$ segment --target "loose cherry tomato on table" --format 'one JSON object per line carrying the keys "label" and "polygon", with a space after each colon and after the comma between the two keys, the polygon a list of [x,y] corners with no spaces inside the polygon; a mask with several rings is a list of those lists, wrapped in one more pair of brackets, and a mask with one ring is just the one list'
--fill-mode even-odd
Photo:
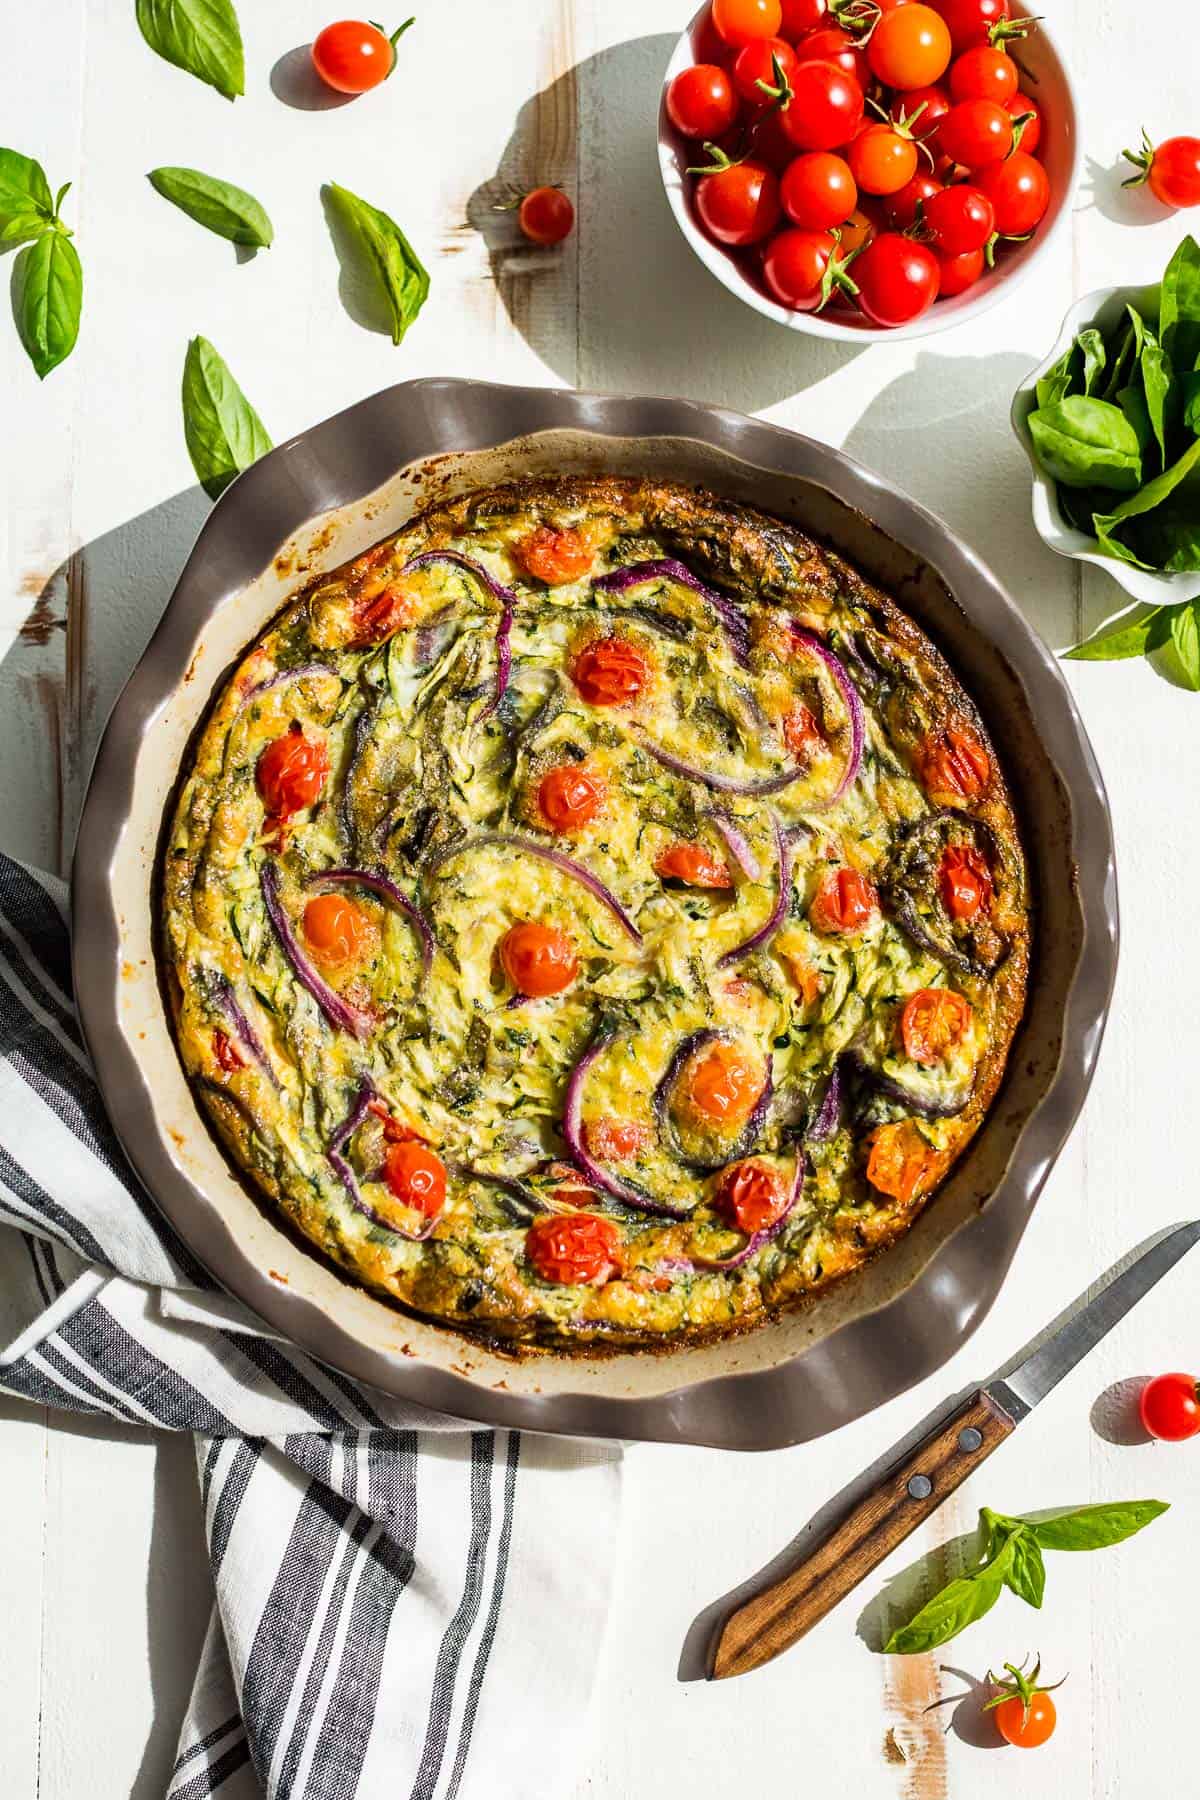
{"label": "loose cherry tomato on table", "polygon": [[711,18],[716,31],[725,43],[736,49],[756,41],[779,36],[782,22],[782,8],[780,0],[712,0]]}
{"label": "loose cherry tomato on table", "polygon": [[897,193],[911,182],[916,172],[918,157],[917,147],[911,138],[883,123],[864,125],[847,149],[847,159],[859,189],[868,194],[880,196]]}
{"label": "loose cherry tomato on table", "polygon": [[608,798],[607,784],[601,776],[579,764],[569,763],[554,766],[543,775],[537,788],[537,805],[540,813],[550,827],[559,832],[569,832],[583,828],[603,812]]}
{"label": "loose cherry tomato on table", "polygon": [[1019,90],[1019,71],[1011,56],[1002,48],[984,44],[967,50],[952,63],[949,73],[949,88],[952,101],[957,102],[978,99],[987,99],[1006,107]]}
{"label": "loose cherry tomato on table", "polygon": [[609,1118],[601,1118],[584,1124],[584,1139],[589,1155],[602,1162],[627,1162],[651,1139],[649,1128],[634,1121]]}
{"label": "loose cherry tomato on table", "polygon": [[517,546],[517,554],[527,573],[549,585],[578,581],[589,572],[594,560],[593,550],[581,533],[572,529],[557,530],[540,525]]}
{"label": "loose cherry tomato on table", "polygon": [[836,64],[815,60],[798,64],[792,83],[793,99],[782,112],[784,130],[798,148],[804,150],[833,150],[849,143],[862,121],[865,101],[862,88]]}
{"label": "loose cherry tomato on table", "polygon": [[447,1171],[439,1156],[427,1146],[413,1139],[388,1145],[384,1161],[384,1174],[387,1187],[397,1200],[421,1212],[428,1218],[435,1218],[444,1206],[447,1188]]}
{"label": "loose cherry tomato on table", "polygon": [[710,237],[718,242],[735,247],[744,247],[766,238],[780,219],[779,179],[765,164],[750,159],[716,166],[701,176],[696,188],[695,203],[702,224]]}
{"label": "loose cherry tomato on table", "polygon": [[907,1205],[915,1196],[927,1175],[930,1163],[930,1150],[916,1125],[909,1119],[881,1126],[872,1134],[866,1171],[868,1181],[879,1191]]}
{"label": "loose cherry tomato on table", "polygon": [[780,231],[767,243],[763,258],[763,273],[771,293],[782,305],[799,312],[819,311],[837,287],[853,294],[855,286],[846,273],[844,260],[839,255],[838,238],[834,233],[793,228]]}
{"label": "loose cherry tomato on table", "polygon": [[938,0],[939,9],[948,27],[955,56],[974,46],[989,43],[994,28],[1005,26],[1009,20],[1009,0]]}
{"label": "loose cherry tomato on table", "polygon": [[579,966],[574,947],[568,935],[559,928],[523,921],[512,926],[499,942],[498,957],[504,973],[517,991],[532,998],[546,997],[565,991],[578,978]]}
{"label": "loose cherry tomato on table", "polygon": [[882,233],[874,238],[854,264],[854,275],[860,308],[872,322],[892,329],[921,317],[936,300],[939,290],[939,269],[936,257],[927,246],[897,233]]}
{"label": "loose cherry tomato on table", "polygon": [[783,173],[780,190],[783,209],[794,224],[810,230],[829,230],[842,224],[856,208],[858,197],[856,184],[848,163],[840,156],[830,152],[811,152],[794,158]]}
{"label": "loose cherry tomato on table", "polygon": [[322,893],[307,901],[303,917],[303,929],[306,942],[321,963],[331,967],[339,967],[358,961],[374,935],[374,928],[368,914],[352,900],[340,893]]}
{"label": "loose cherry tomato on table", "polygon": [[316,72],[326,85],[342,94],[357,95],[377,87],[391,75],[396,63],[396,43],[416,20],[410,18],[389,37],[377,24],[360,21],[340,21],[324,28],[313,42],[311,53]]}
{"label": "loose cherry tomato on table", "polygon": [[909,1059],[923,1066],[933,1066],[942,1061],[969,1030],[973,1015],[969,1003],[953,989],[922,989],[908,999],[901,1013],[900,1026],[905,1052]]}
{"label": "loose cherry tomato on table", "polygon": [[778,1220],[788,1205],[789,1189],[781,1175],[769,1165],[752,1157],[729,1166],[719,1178],[715,1200],[716,1207],[736,1228],[749,1236],[768,1228]]}
{"label": "loose cherry tomato on table", "polygon": [[918,207],[924,208],[934,196],[943,192],[942,183],[929,173],[918,169],[912,180],[896,193],[888,197],[885,213],[889,225],[899,231],[908,231],[916,224]]}
{"label": "loose cherry tomato on table", "polygon": [[950,108],[950,100],[944,88],[936,83],[895,94],[890,104],[889,115],[895,123],[906,121],[913,137],[932,151],[936,151],[940,122]]}
{"label": "loose cherry tomato on table", "polygon": [[310,739],[297,726],[268,744],[259,756],[256,767],[256,784],[269,814],[277,820],[284,820],[314,804],[320,797],[330,770],[329,752],[324,739]]}
{"label": "loose cherry tomato on table", "polygon": [[924,208],[924,216],[935,250],[942,256],[953,257],[984,249],[996,230],[995,213],[991,201],[977,188],[964,184],[956,184],[927,199]]}
{"label": "loose cherry tomato on table", "polygon": [[620,1272],[621,1239],[619,1229],[612,1220],[594,1214],[549,1215],[535,1220],[528,1230],[525,1243],[526,1257],[542,1279],[562,1285],[598,1284]]}
{"label": "loose cherry tomato on table", "polygon": [[824,61],[832,63],[854,79],[865,92],[870,83],[870,66],[866,52],[851,35],[838,25],[830,25],[802,37],[796,44],[795,55],[797,62]]}
{"label": "loose cherry tomato on table", "polygon": [[772,104],[789,84],[797,62],[796,52],[781,37],[756,41],[739,51],[733,66],[732,77],[734,87],[740,99],[753,109],[762,109]]}
{"label": "loose cherry tomato on table", "polygon": [[727,1129],[735,1129],[745,1122],[762,1092],[766,1077],[765,1065],[743,1045],[721,1039],[711,1043],[701,1050],[685,1070],[682,1097],[689,1112]]}
{"label": "loose cherry tomato on table", "polygon": [[711,64],[698,64],[683,70],[675,76],[667,92],[667,112],[673,126],[684,136],[700,140],[719,139],[729,130],[737,116],[738,102],[730,77],[722,67]]}
{"label": "loose cherry tomato on table", "polygon": [[941,120],[938,130],[938,151],[955,162],[972,171],[1001,162],[1012,151],[1015,119],[1004,107],[989,100],[979,99],[955,103]]}
{"label": "loose cherry tomato on table", "polygon": [[952,50],[950,33],[942,16],[929,5],[915,3],[906,5],[881,17],[871,37],[868,51],[871,70],[886,86],[902,90],[922,88],[938,82],[950,63]]}
{"label": "loose cherry tomato on table", "polygon": [[938,253],[939,275],[939,300],[952,298],[968,290],[977,283],[982,276],[985,268],[985,252],[981,249],[950,256]]}
{"label": "loose cherry tomato on table", "polygon": [[1024,1666],[1004,1665],[1013,1679],[1001,1682],[988,1671],[988,1681],[998,1690],[994,1698],[986,1704],[984,1710],[992,1713],[999,1731],[1009,1744],[1022,1748],[1039,1748],[1051,1737],[1056,1725],[1056,1708],[1051,1696],[1052,1689],[1062,1686],[1061,1681],[1049,1688],[1038,1685],[1040,1660],[1029,1675],[1024,1675]]}
{"label": "loose cherry tomato on table", "polygon": [[[1155,147],[1144,130],[1141,152],[1124,151],[1124,155],[1139,171],[1123,184],[1129,188],[1148,183],[1151,191],[1162,204],[1175,208],[1186,208],[1200,204],[1200,137],[1176,136]],[[1030,150],[1034,147],[1023,138],[1022,147]]]}
{"label": "loose cherry tomato on table", "polygon": [[635,644],[618,636],[590,641],[576,656],[572,670],[572,678],[581,696],[588,704],[601,707],[626,704],[637,698],[650,680],[650,668],[646,657]]}
{"label": "loose cherry tomato on table", "polygon": [[982,855],[970,845],[949,845],[943,853],[939,870],[939,890],[946,912],[955,920],[969,922],[990,905],[993,889],[990,871]]}
{"label": "loose cherry tomato on table", "polygon": [[662,880],[672,879],[697,888],[723,890],[731,889],[733,884],[729,869],[723,860],[700,844],[679,842],[670,846],[659,855],[654,864],[655,871]]}
{"label": "loose cherry tomato on table", "polygon": [[552,246],[564,240],[572,231],[575,215],[574,206],[568,196],[555,186],[541,186],[527,193],[521,201],[518,210],[518,224],[522,233],[529,241],[542,246]]}
{"label": "loose cherry tomato on table", "polygon": [[1165,1441],[1184,1441],[1200,1432],[1200,1394],[1195,1377],[1181,1372],[1175,1372],[1155,1377],[1145,1384],[1139,1399],[1139,1412],[1144,1427],[1152,1437]]}
{"label": "loose cherry tomato on table", "polygon": [[863,930],[878,914],[878,897],[873,884],[857,871],[846,867],[828,871],[819,884],[809,909],[809,918],[815,929],[826,934],[849,934]]}
{"label": "loose cherry tomato on table", "polygon": [[991,763],[988,753],[977,736],[969,727],[952,724],[926,739],[918,752],[917,765],[929,798],[939,805],[958,806],[977,798],[984,792],[991,779]]}
{"label": "loose cherry tomato on table", "polygon": [[1050,182],[1043,165],[1024,151],[1016,150],[1003,161],[980,171],[976,184],[990,201],[994,210],[996,232],[1003,237],[1023,237],[1034,231],[1045,216],[1051,197]]}

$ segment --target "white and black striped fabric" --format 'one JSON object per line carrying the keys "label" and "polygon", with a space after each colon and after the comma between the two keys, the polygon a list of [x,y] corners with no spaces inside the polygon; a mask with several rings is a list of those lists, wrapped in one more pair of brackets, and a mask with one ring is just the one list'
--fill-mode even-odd
{"label": "white and black striped fabric", "polygon": [[59,885],[0,855],[0,1391],[51,1407],[108,1415],[132,1425],[193,1433],[216,1599],[166,1800],[512,1800],[568,1795],[610,1594],[621,1477],[618,1451],[472,1428],[359,1387],[269,1334],[240,1304],[219,1292],[159,1216],[125,1161],[104,1112],[73,1011],[64,896]]}

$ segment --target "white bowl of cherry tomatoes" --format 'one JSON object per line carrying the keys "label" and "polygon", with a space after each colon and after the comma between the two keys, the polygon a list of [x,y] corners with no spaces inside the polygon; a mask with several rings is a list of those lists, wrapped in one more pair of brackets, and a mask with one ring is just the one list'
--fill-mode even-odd
{"label": "white bowl of cherry tomatoes", "polygon": [[1048,32],[1015,0],[713,0],[702,7],[676,45],[664,79],[659,125],[660,165],[669,205],[686,239],[712,275],[755,310],[789,328],[848,342],[930,334],[981,314],[1022,278],[1068,214],[1081,156],[1072,82]]}

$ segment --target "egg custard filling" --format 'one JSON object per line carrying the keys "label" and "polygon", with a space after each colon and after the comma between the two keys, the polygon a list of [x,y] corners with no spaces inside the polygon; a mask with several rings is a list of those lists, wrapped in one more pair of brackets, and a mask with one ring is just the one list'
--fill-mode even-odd
{"label": "egg custard filling", "polygon": [[888,597],[791,526],[699,492],[653,481],[600,478],[522,482],[443,504],[295,596],[270,625],[220,693],[184,769],[162,856],[163,968],[181,1059],[234,1166],[302,1235],[356,1280],[423,1316],[515,1348],[664,1347],[742,1331],[845,1276],[906,1230],[971,1140],[994,1098],[1024,1003],[1031,932],[1025,862],[1004,774],[976,709],[932,643]]}

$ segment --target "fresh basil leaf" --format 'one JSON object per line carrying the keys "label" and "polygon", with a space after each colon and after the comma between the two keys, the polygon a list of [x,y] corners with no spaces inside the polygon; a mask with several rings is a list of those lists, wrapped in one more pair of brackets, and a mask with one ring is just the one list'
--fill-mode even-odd
{"label": "fresh basil leaf", "polygon": [[1140,384],[1123,388],[1116,397],[1116,402],[1134,430],[1143,459],[1154,443],[1155,435],[1144,390]]}
{"label": "fresh basil leaf", "polygon": [[1118,405],[1081,395],[1073,395],[1032,413],[1028,424],[1037,460],[1050,476],[1067,486],[1091,486],[1133,492],[1140,486],[1142,475],[1141,449],[1135,432]]}
{"label": "fresh basil leaf", "polygon": [[1076,342],[1083,359],[1083,393],[1088,396],[1093,394],[1106,365],[1107,353],[1101,333],[1094,327],[1088,327],[1078,334]]}
{"label": "fresh basil leaf", "polygon": [[1200,568],[1200,438],[1196,440],[1175,464],[1107,514],[1097,514],[1094,521],[1101,547],[1127,561],[1137,561],[1140,566],[1172,572],[1188,572]]}
{"label": "fresh basil leaf", "polygon": [[216,499],[236,476],[272,448],[272,439],[217,351],[206,338],[196,337],[189,343],[183,376],[182,395],[185,436],[194,470],[209,496]]}
{"label": "fresh basil leaf", "polygon": [[1159,337],[1163,348],[1175,369],[1182,371],[1200,366],[1200,246],[1193,237],[1187,235],[1179,245],[1164,274],[1161,290]]}
{"label": "fresh basil leaf", "polygon": [[1012,1558],[1004,1582],[1014,1594],[1036,1609],[1041,1609],[1045,1586],[1045,1567],[1041,1549],[1033,1534],[1026,1528],[1013,1535],[1012,1542]]}
{"label": "fresh basil leaf", "polygon": [[82,306],[82,269],[75,246],[66,232],[55,225],[17,254],[13,270],[12,285],[13,310],[19,336],[41,380],[69,355],[77,340]]}
{"label": "fresh basil leaf", "polygon": [[1035,385],[1038,408],[1045,408],[1054,404],[1070,392],[1075,378],[1077,344],[1073,342],[1069,348]]}
{"label": "fresh basil leaf", "polygon": [[244,53],[238,17],[232,0],[137,0],[137,21],[146,42],[160,57],[211,85],[230,100],[244,93]]}
{"label": "fresh basil leaf", "polygon": [[1099,1503],[1065,1511],[1046,1519],[1025,1519],[1025,1523],[1043,1550],[1066,1551],[1087,1551],[1113,1546],[1138,1532],[1168,1509],[1168,1503],[1155,1500]]}
{"label": "fresh basil leaf", "polygon": [[202,225],[235,244],[265,248],[273,242],[273,228],[267,213],[256,199],[244,190],[228,182],[185,167],[166,166],[151,171],[148,177],[155,190]]}
{"label": "fresh basil leaf", "polygon": [[1172,609],[1170,622],[1171,640],[1184,681],[1192,691],[1200,691],[1200,608],[1195,600]]}
{"label": "fresh basil leaf", "polygon": [[978,1569],[949,1583],[929,1600],[908,1623],[896,1629],[883,1646],[887,1654],[914,1654],[930,1650],[948,1641],[989,1611],[998,1599],[1012,1562],[1014,1537],[1021,1534],[1017,1532],[1008,1534],[994,1555]]}
{"label": "fresh basil leaf", "polygon": [[398,345],[420,311],[429,292],[430,277],[400,227],[386,214],[335,182],[325,188],[335,216],[353,245],[386,312],[393,343]]}
{"label": "fresh basil leaf", "polygon": [[1157,647],[1164,639],[1169,626],[1164,608],[1154,607],[1131,623],[1120,624],[1112,630],[1087,640],[1064,653],[1068,659],[1094,661],[1119,660],[1140,656]]}
{"label": "fresh basil leaf", "polygon": [[[37,161],[11,149],[0,147],[0,239],[4,228],[15,219],[40,219],[43,228],[54,219],[54,207],[48,182],[42,167]],[[15,241],[10,237],[5,241]]]}

